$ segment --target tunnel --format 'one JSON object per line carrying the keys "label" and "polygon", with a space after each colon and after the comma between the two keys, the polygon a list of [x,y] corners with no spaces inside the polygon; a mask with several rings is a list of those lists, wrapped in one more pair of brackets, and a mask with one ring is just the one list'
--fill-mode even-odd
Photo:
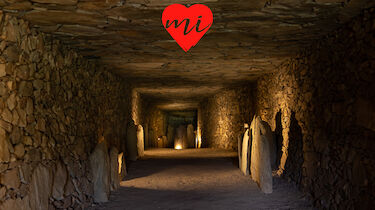
{"label": "tunnel", "polygon": [[[0,0],[0,210],[155,209],[373,209],[375,204],[375,3],[371,0],[195,0]],[[164,11],[177,3],[182,10],[172,14],[185,19],[181,22],[164,22]],[[193,12],[193,8],[205,8],[205,16]],[[175,36],[178,27],[185,27],[185,32],[179,37]]]}

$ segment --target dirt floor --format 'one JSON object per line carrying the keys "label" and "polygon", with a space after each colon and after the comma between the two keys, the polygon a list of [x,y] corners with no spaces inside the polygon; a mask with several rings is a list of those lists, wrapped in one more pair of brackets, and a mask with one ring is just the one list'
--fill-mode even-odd
{"label": "dirt floor", "polygon": [[271,194],[264,194],[258,188],[257,184],[253,182],[249,176],[244,176],[237,167],[238,163],[236,157],[237,153],[225,150],[209,149],[192,149],[184,150],[162,149],[145,150],[145,157],[141,160],[136,161],[128,166],[128,174],[125,180],[121,184],[121,189],[111,194],[110,202],[93,207],[93,209],[108,209],[112,210],[123,209],[212,209],[296,209],[313,209],[303,196],[294,186],[279,178],[274,178],[274,192]]}

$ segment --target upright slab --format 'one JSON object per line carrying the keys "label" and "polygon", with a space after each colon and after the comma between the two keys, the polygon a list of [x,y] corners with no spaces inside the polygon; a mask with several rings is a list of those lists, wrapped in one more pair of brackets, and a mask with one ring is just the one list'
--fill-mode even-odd
{"label": "upright slab", "polygon": [[137,145],[138,157],[143,157],[144,155],[144,131],[142,125],[138,125],[137,128]]}
{"label": "upright slab", "polygon": [[194,126],[191,124],[190,123],[187,127],[187,144],[188,148],[194,148],[195,146],[195,139]]}
{"label": "upright slab", "polygon": [[271,128],[269,124],[266,122],[262,120],[261,119],[261,124],[260,128],[261,132],[266,138],[267,139],[270,153],[270,157],[271,167],[273,169],[277,169],[277,165],[276,164],[277,160],[277,155],[276,140]]}
{"label": "upright slab", "polygon": [[242,147],[241,162],[241,171],[242,171],[244,175],[249,175],[249,164],[248,153],[250,152],[249,149],[249,130],[248,128],[245,132],[242,143]]}
{"label": "upright slab", "polygon": [[137,155],[138,151],[137,146],[137,128],[134,124],[134,122],[130,122],[128,126],[127,132],[126,145],[127,156],[129,160],[136,161],[137,159]]}
{"label": "upright slab", "polygon": [[95,202],[99,203],[103,202],[107,202],[110,191],[110,162],[109,158],[107,145],[105,141],[101,141],[103,142],[98,143],[92,154],[90,156],[90,163],[92,174],[93,180],[93,187],[94,193],[93,198]]}
{"label": "upright slab", "polygon": [[273,136],[271,132],[271,136],[268,129],[262,121],[259,116],[254,118],[251,124],[252,136],[251,161],[251,165],[250,169],[252,178],[255,182],[257,182],[262,192],[267,193],[272,193],[272,177],[271,160],[270,143],[272,140],[267,139]]}

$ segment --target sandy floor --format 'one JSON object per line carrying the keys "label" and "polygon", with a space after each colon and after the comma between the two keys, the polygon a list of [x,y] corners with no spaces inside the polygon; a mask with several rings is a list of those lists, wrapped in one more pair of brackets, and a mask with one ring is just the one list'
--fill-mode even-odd
{"label": "sandy floor", "polygon": [[121,184],[121,189],[111,195],[110,202],[95,207],[92,209],[130,209],[216,209],[307,209],[311,209],[310,205],[298,191],[294,187],[283,180],[275,178],[274,193],[267,195],[262,193],[258,188],[256,183],[252,182],[249,176],[244,176],[236,166],[236,153],[230,151],[209,149],[195,149],[183,150],[161,149],[156,149],[145,151],[145,158],[129,165],[128,170],[128,175],[125,180]]}

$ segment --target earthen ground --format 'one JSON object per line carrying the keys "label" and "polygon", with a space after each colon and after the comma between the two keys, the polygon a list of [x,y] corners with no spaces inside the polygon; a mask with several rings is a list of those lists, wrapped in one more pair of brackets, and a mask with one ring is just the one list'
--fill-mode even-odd
{"label": "earthen ground", "polygon": [[256,183],[251,180],[250,176],[244,176],[240,171],[237,166],[236,152],[226,150],[210,149],[190,149],[184,150],[162,149],[154,149],[145,151],[145,157],[133,163],[128,166],[128,175],[125,180],[121,182],[121,189],[111,194],[110,202],[92,207],[95,209],[184,209],[300,209],[312,209],[306,198],[291,184],[279,178],[274,177],[275,186],[273,194],[265,194],[260,191]]}

